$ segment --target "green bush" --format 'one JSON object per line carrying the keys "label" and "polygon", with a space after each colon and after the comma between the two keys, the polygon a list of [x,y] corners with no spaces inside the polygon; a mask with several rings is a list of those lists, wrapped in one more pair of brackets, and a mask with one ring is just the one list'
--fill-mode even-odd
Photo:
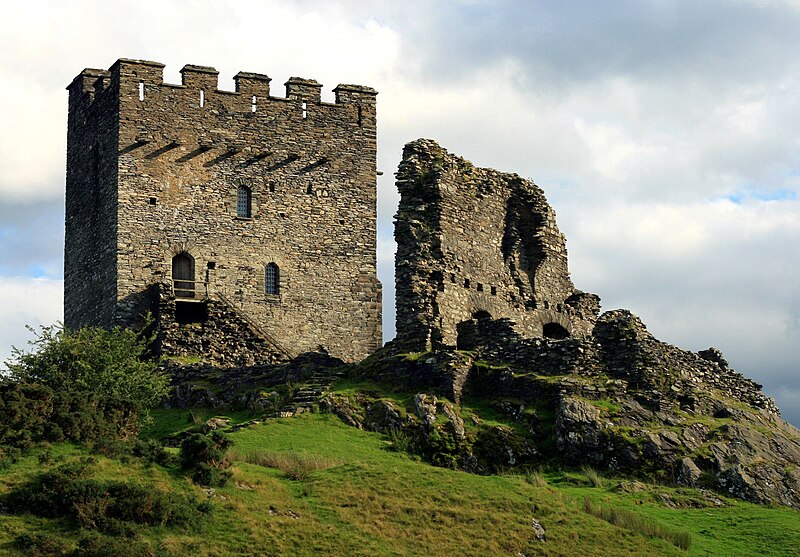
{"label": "green bush", "polygon": [[207,486],[223,486],[231,476],[227,469],[230,465],[226,452],[232,443],[229,438],[217,431],[213,431],[208,435],[194,433],[184,439],[180,447],[179,458],[182,469],[192,472],[192,480],[196,483]]}
{"label": "green bush", "polygon": [[17,513],[26,512],[48,518],[68,518],[82,528],[101,532],[116,536],[132,537],[140,525],[195,527],[210,509],[208,505],[191,498],[132,483],[112,481],[104,482],[90,478],[87,464],[70,463],[41,474],[34,480],[11,490],[4,498],[4,504]]}
{"label": "green bush", "polygon": [[83,393],[95,393],[107,398],[131,401],[144,408],[156,406],[168,392],[169,377],[157,369],[157,362],[147,357],[148,339],[141,334],[121,327],[110,329],[87,327],[73,331],[55,325],[41,328],[35,339],[28,343],[35,348],[29,353],[14,347],[12,351],[12,359],[6,363],[13,380],[22,383],[39,383],[51,388],[56,392],[75,391]]}
{"label": "green bush", "polygon": [[102,439],[128,438],[136,434],[140,415],[137,406],[131,402],[106,397],[95,393],[59,392],[41,384],[7,383],[0,385],[0,446],[4,446],[0,453],[9,448],[29,449],[42,442],[60,442],[66,440],[81,442],[93,442]]}

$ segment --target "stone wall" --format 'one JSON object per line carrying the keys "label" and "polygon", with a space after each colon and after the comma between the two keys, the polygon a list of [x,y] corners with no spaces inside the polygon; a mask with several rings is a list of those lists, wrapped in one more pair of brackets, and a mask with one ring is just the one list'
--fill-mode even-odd
{"label": "stone wall", "polygon": [[458,325],[476,317],[509,318],[520,333],[529,337],[589,334],[599,309],[599,297],[575,290],[568,273],[565,239],[556,226],[555,214],[538,186],[516,175],[476,167],[464,159],[452,155],[433,141],[422,139],[406,145],[397,175],[397,185],[401,198],[396,219],[395,236],[398,246],[396,259],[397,326],[398,340],[410,348],[420,350],[438,346],[458,346]]}
{"label": "stone wall", "polygon": [[[286,83],[286,98],[271,96],[269,76],[241,72],[235,76],[236,91],[217,90],[217,70],[201,66],[184,66],[181,85],[163,83],[163,64],[121,59],[107,71],[85,70],[70,87],[65,284],[66,325],[136,323],[149,308],[148,285],[171,281],[173,256],[184,253],[193,258],[197,297],[218,293],[230,300],[294,355],[324,346],[333,355],[348,360],[360,359],[381,345],[381,288],[376,272],[376,91],[357,85],[338,85],[335,103],[321,102],[319,82],[291,77]],[[271,293],[264,282],[268,264],[278,265],[278,293]],[[239,188],[249,189],[250,211],[245,216],[236,211]]]}
{"label": "stone wall", "polygon": [[189,301],[177,299],[169,294],[169,286],[157,284],[151,291],[157,303],[156,311],[159,347],[162,356],[182,358],[186,361],[200,360],[204,364],[221,369],[278,363],[289,359],[286,349],[278,342],[268,337],[259,327],[223,298],[213,297],[203,301]]}
{"label": "stone wall", "polygon": [[117,292],[116,273],[117,181],[118,171],[116,160],[118,129],[118,99],[105,93],[111,74],[106,70],[86,69],[68,86],[69,102],[67,148],[64,280],[64,323],[69,329],[83,325],[106,326],[112,325]]}

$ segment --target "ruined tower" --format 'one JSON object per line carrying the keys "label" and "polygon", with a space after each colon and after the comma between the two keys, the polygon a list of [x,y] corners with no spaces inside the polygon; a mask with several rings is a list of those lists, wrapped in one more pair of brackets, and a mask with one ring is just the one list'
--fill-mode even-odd
{"label": "ruined tower", "polygon": [[346,360],[361,359],[381,344],[381,288],[376,272],[376,92],[368,87],[341,84],[335,88],[335,103],[321,102],[319,82],[294,77],[287,80],[285,97],[272,97],[267,75],[241,72],[235,76],[235,91],[219,90],[215,68],[185,65],[180,86],[163,82],[163,63],[120,59],[108,70],[85,69],[69,85],[65,263],[65,326],[135,324],[150,310],[157,314],[163,339],[185,324],[203,333],[195,343],[200,352],[214,333],[238,334],[229,324],[213,323],[215,316],[227,316],[287,357],[321,347]]}
{"label": "ruined tower", "polygon": [[517,175],[479,168],[462,158],[452,155],[433,141],[422,139],[406,144],[397,175],[397,186],[401,196],[395,223],[395,238],[397,242],[396,267],[397,340],[414,351],[444,346],[468,348],[463,341],[481,318],[506,319],[522,336],[559,338],[590,333],[599,311],[599,297],[575,289],[568,272],[565,239],[556,226],[555,214],[539,187]]}

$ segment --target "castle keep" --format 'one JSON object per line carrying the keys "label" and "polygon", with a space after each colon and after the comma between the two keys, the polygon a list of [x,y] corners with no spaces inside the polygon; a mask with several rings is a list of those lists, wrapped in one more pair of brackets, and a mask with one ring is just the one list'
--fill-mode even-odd
{"label": "castle keep", "polygon": [[397,316],[398,341],[415,351],[441,347],[471,348],[470,340],[481,318],[504,319],[522,336],[559,338],[590,333],[599,313],[599,297],[575,289],[568,272],[565,239],[556,226],[555,214],[538,186],[516,175],[476,167],[464,159],[450,154],[432,140],[421,139],[406,145],[397,175],[397,186],[401,196],[395,223]]}
{"label": "castle keep", "polygon": [[254,363],[270,351],[284,357],[322,348],[347,361],[362,358],[381,345],[381,288],[376,271],[376,91],[364,86],[340,85],[335,88],[335,103],[321,102],[319,82],[292,77],[286,83],[285,97],[271,97],[269,76],[238,72],[234,92],[217,90],[218,72],[212,67],[185,65],[180,86],[163,82],[163,63],[120,59],[108,70],[84,69],[69,86],[68,154],[66,195],[65,326],[137,324],[149,310],[157,314],[162,346],[184,354],[189,344],[197,354],[207,350],[222,335],[234,343],[231,349],[256,354],[230,363]]}

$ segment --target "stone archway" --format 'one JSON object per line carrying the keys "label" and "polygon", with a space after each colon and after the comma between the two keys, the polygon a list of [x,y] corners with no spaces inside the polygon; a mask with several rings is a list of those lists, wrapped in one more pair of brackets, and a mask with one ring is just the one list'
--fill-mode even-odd
{"label": "stone archway", "polygon": [[543,323],[542,333],[545,338],[554,339],[562,339],[569,338],[570,334],[567,328],[558,323],[554,322]]}

